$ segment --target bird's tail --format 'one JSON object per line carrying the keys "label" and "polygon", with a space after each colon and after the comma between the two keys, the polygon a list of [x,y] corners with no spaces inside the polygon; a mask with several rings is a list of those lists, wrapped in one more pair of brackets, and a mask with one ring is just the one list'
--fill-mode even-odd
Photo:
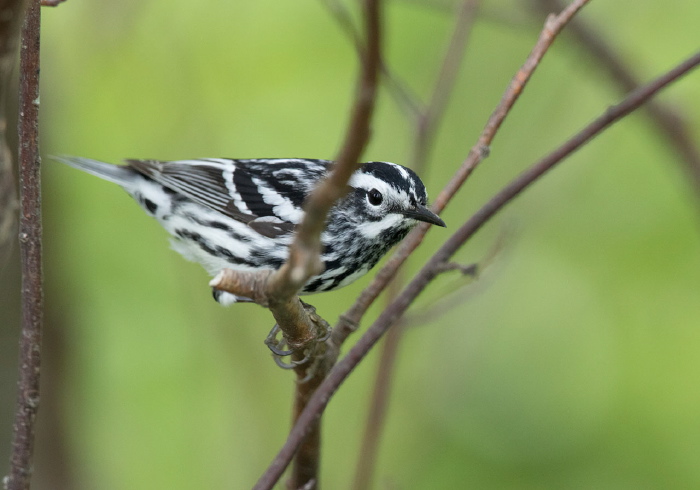
{"label": "bird's tail", "polygon": [[138,172],[128,166],[116,165],[81,157],[63,156],[53,156],[52,159],[66,164],[126,188],[130,187],[138,180]]}

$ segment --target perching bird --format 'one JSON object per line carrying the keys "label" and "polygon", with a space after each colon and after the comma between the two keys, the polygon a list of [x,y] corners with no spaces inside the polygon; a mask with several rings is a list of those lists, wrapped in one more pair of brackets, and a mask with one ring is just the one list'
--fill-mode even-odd
{"label": "perching bird", "polygon": [[[213,276],[225,268],[248,271],[278,269],[286,260],[295,229],[303,217],[303,203],[316,184],[329,173],[334,162],[314,159],[206,159],[171,161],[129,160],[122,166],[80,157],[55,157],[60,161],[119,185],[172,235],[172,247],[186,258],[199,263]],[[369,271],[389,249],[401,240],[419,220],[445,227],[444,222],[427,208],[427,194],[422,181],[412,170],[390,162],[367,162],[351,176],[349,194],[337,202],[330,211],[325,228],[321,235],[323,272],[310,278],[300,293],[307,294],[332,290],[349,284]],[[224,305],[243,299],[215,289],[214,298]]]}

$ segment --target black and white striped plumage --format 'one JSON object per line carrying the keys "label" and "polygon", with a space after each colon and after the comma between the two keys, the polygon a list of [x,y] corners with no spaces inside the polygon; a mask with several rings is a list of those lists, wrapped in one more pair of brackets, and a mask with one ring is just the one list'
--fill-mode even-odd
{"label": "black and white striped plumage", "polygon": [[[213,276],[224,268],[243,270],[277,269],[286,261],[295,227],[302,220],[304,200],[320,179],[327,175],[333,162],[313,159],[208,159],[165,162],[150,160],[127,160],[127,165],[119,166],[80,157],[59,157],[58,160],[121,186],[173,236],[172,247],[186,258],[200,263]],[[321,237],[324,272],[308,281],[301,293],[313,293],[335,289],[349,284],[369,271],[391,247],[400,241],[419,220],[443,226],[442,220],[426,208],[427,196],[424,185],[414,172],[397,164],[385,162],[368,162],[356,171],[350,180],[351,192],[333,207]],[[215,297],[221,304],[228,304],[242,298],[216,291]]]}

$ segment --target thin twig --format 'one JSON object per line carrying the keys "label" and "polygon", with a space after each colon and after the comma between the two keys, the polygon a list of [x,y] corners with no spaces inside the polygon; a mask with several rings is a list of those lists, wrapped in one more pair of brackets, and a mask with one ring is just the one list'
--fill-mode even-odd
{"label": "thin twig", "polygon": [[[444,264],[438,268],[438,274],[456,270],[472,279],[467,281],[460,279],[459,284],[451,285],[448,292],[436,294],[437,299],[428,306],[423,309],[404,316],[397,326],[402,331],[408,328],[424,325],[429,322],[434,322],[451,310],[463,304],[477,292],[484,289],[484,276],[486,271],[491,268],[499,254],[501,254],[506,245],[508,233],[503,231],[486,254],[479,262],[466,265],[450,262]],[[466,286],[473,286],[476,284],[480,285],[478,289],[474,287],[468,288]]]}
{"label": "thin twig", "polygon": [[[353,110],[343,146],[336,160],[336,166],[329,179],[313,192],[307,205],[305,218],[295,240],[301,244],[300,248],[310,248],[315,251],[317,262],[320,255],[320,234],[325,225],[327,213],[332,205],[347,192],[347,184],[352,174],[357,168],[357,163],[369,140],[371,119],[374,109],[379,78],[381,54],[381,2],[377,0],[366,0],[363,4],[366,36],[366,45],[361,54],[361,71]],[[287,484],[291,490],[304,487],[317,488],[320,454],[320,420],[308,426],[308,435],[301,445],[296,457],[291,477]],[[317,357],[309,368],[303,366],[297,369],[298,380],[306,380],[297,384],[294,413],[294,421],[303,411],[308,401],[327,374],[337,359],[337,350],[329,349],[317,353]],[[295,271],[293,263],[290,267],[290,276],[294,276]],[[295,247],[293,243],[289,256],[294,257]],[[311,274],[307,274],[299,286],[303,285]],[[296,352],[295,357],[300,357],[302,353]]]}
{"label": "thin twig", "polygon": [[[700,205],[700,149],[691,136],[685,119],[680,112],[669,104],[659,100],[655,100],[645,105],[644,111],[657,128],[660,134],[666,139],[681,158],[679,162],[688,178],[697,204]],[[575,18],[566,31],[578,41],[577,45],[588,51],[596,60],[595,67],[604,69],[619,88],[623,94],[633,90],[640,85],[632,67],[628,65],[623,56],[591,25],[581,18]],[[558,9],[562,2],[558,0],[535,0],[540,12],[545,10]]]}
{"label": "thin twig", "polygon": [[[371,117],[374,111],[380,68],[380,0],[365,0],[363,7],[367,40],[361,55],[361,70],[350,120],[343,144],[330,175],[313,190],[304,207],[305,213],[289,251],[289,259],[277,272],[260,275],[226,270],[221,272],[211,284],[215,287],[236,294],[253,298],[270,308],[289,345],[297,348],[293,360],[299,360],[303,355],[305,345],[314,342],[317,334],[314,320],[298,299],[297,293],[311,276],[322,272],[320,235],[324,227],[328,213],[333,204],[347,193],[349,179],[356,169],[361,155],[369,140]],[[337,358],[337,350],[321,346],[312,353],[311,361],[295,368],[299,380],[295,397],[295,416],[304,409],[305,404]],[[320,429],[317,420],[305,428],[306,442],[295,462],[294,470],[288,484],[289,488],[314,488],[318,479],[318,469],[320,450]],[[264,476],[255,488],[270,488],[279,477],[269,484]]]}
{"label": "thin twig", "polygon": [[[433,202],[432,209],[438,213],[442,211],[478,165],[488,154],[489,148],[503,121],[519,97],[539,63],[559,33],[577,12],[587,4],[589,0],[576,0],[557,16],[549,16],[536,44],[523,65],[511,81],[503,97],[489,119],[478,140],[461,166]],[[347,312],[342,315],[334,328],[332,338],[335,345],[340,346],[355,329],[370,306],[393,278],[398,269],[412,252],[419,246],[428,230],[428,226],[418,225],[401,244],[397,250],[376,275],[368,287],[364,289],[356,301]]]}
{"label": "thin twig", "polygon": [[[423,173],[437,128],[443,117],[454,87],[469,36],[475,21],[479,0],[464,0],[459,6],[456,17],[455,27],[443,57],[443,62],[435,81],[428,105],[416,115],[415,143],[409,165],[416,173]],[[403,330],[397,328],[390,331],[382,347],[364,433],[360,448],[353,486],[357,490],[369,488],[375,469],[381,436],[387,411],[396,357]],[[397,284],[403,284],[400,272],[395,278],[392,289],[398,290]],[[394,296],[389,294],[386,300],[391,301]]]}
{"label": "thin twig", "polygon": [[10,474],[5,483],[8,490],[27,490],[30,486],[34,440],[34,424],[39,403],[40,352],[43,309],[41,244],[42,231],[41,212],[40,163],[38,136],[40,28],[40,0],[32,0],[28,6],[22,32],[20,55],[19,145],[20,179],[20,252],[22,264],[22,333],[20,338],[18,391],[13,434]]}
{"label": "thin twig", "polygon": [[415,140],[410,167],[420,175],[425,165],[439,124],[442,120],[456,81],[469,37],[475,21],[480,0],[464,0],[460,5],[457,13],[455,27],[447,49],[430,98],[425,110],[417,119]]}
{"label": "thin twig", "polygon": [[379,76],[380,56],[380,37],[378,0],[365,0],[367,40],[366,47],[361,54],[361,71],[354,104],[345,138],[333,169],[328,178],[321,182],[312,192],[304,206],[305,215],[297,229],[294,241],[290,247],[288,260],[280,269],[263,277],[255,274],[225,269],[211,281],[210,286],[241,296],[253,297],[261,304],[268,306],[278,320],[283,317],[305,319],[291,331],[286,324],[278,323],[289,345],[302,346],[316,338],[312,323],[304,314],[296,294],[311,276],[322,272],[323,266],[320,260],[320,235],[325,225],[328,212],[335,202],[348,192],[347,183],[357,167],[357,163],[369,139],[369,127],[374,108]]}
{"label": "thin twig", "polygon": [[[380,59],[380,67],[382,75],[382,81],[387,87],[390,94],[395,100],[398,106],[407,114],[412,117],[418,115],[423,111],[423,107],[417,97],[409,89],[392,71],[383,59]],[[353,46],[360,55],[365,49],[362,37],[353,24],[352,17],[349,10],[345,4],[338,0],[321,0],[329,12],[335,19],[343,31],[349,38]]]}
{"label": "thin twig", "polygon": [[660,77],[632,93],[619,104],[612,107],[557,149],[525,171],[500,191],[451,236],[432,257],[391,305],[387,307],[343,359],[339,361],[313,395],[290,433],[289,438],[265,473],[266,481],[272,484],[279,478],[306,434],[307,428],[319,418],[333,395],[342,383],[382,336],[434,278],[440,265],[448,261],[456,251],[490,219],[508,203],[545,173],[608,127],[642,105],[660,90],[700,65],[700,51]]}
{"label": "thin twig", "polygon": [[392,390],[396,363],[400,342],[403,337],[403,328],[391,328],[388,332],[381,347],[380,359],[377,367],[363,437],[359,449],[359,458],[356,466],[353,485],[353,490],[362,490],[372,488],[371,484],[375,471],[378,453]]}

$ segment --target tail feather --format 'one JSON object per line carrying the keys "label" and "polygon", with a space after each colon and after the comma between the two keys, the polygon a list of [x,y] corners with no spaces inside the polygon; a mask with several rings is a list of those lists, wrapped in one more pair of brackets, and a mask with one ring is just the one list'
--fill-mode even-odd
{"label": "tail feather", "polygon": [[86,158],[81,157],[63,156],[53,156],[52,159],[66,164],[96,176],[103,179],[117,184],[123,187],[129,187],[138,180],[138,173],[132,167],[121,165],[116,165]]}

